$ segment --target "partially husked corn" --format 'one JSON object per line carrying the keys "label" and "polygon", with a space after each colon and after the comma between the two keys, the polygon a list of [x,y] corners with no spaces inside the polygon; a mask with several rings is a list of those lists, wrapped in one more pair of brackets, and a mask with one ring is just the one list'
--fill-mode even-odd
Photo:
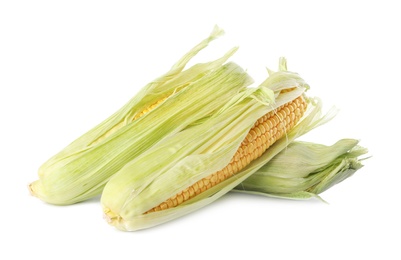
{"label": "partially husked corn", "polygon": [[101,201],[106,221],[120,229],[130,231],[151,227],[176,218],[208,204],[222,196],[238,185],[270,160],[296,138],[312,129],[325,119],[320,116],[321,106],[320,101],[306,96],[305,92],[309,87],[298,74],[286,70],[285,59],[280,59],[280,71],[276,72],[269,71],[269,77],[258,88],[247,88],[234,95],[219,111],[174,135],[163,139],[159,143],[128,163],[111,178],[103,190]]}
{"label": "partially husked corn", "polygon": [[248,74],[236,64],[226,62],[229,57],[234,54],[237,48],[232,49],[218,59],[209,62],[196,64],[186,69],[185,68],[190,59],[222,33],[219,28],[215,28],[209,37],[203,40],[186,54],[164,75],[149,83],[136,94],[129,102],[108,118],[73,142],[48,160],[38,170],[39,179],[33,182],[29,186],[31,193],[42,200],[52,204],[65,205],[76,203],[99,195],[111,176],[124,166],[128,162],[154,145],[163,138],[174,134],[219,110],[234,95],[250,84],[252,80]]}
{"label": "partially husked corn", "polygon": [[303,97],[301,96],[277,109],[266,114],[257,121],[244,140],[228,165],[221,170],[206,177],[200,180],[191,186],[182,191],[161,204],[148,211],[147,213],[163,210],[177,206],[234,175],[247,166],[250,162],[259,157],[277,140],[281,138],[298,122],[305,112],[307,105]]}

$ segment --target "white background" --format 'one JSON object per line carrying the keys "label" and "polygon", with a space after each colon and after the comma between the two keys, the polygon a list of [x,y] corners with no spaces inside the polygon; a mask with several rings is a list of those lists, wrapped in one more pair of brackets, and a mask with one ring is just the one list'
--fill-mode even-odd
{"label": "white background", "polygon": [[[395,1],[168,1],[21,1],[0,1],[0,141],[1,147],[0,230],[2,259],[296,259],[401,259],[400,244],[400,167],[399,104],[401,45],[400,34],[401,15]],[[333,105],[340,109],[338,116],[331,122],[307,135],[302,139],[328,144],[342,138],[359,138],[362,145],[368,147],[372,156],[354,176],[322,194],[328,205],[316,200],[304,201],[291,201],[239,194],[229,194],[211,205],[185,217],[157,227],[137,232],[121,232],[104,222],[98,199],[66,207],[51,206],[29,195],[27,185],[37,178],[37,169],[45,160],[118,109],[144,85],[168,70],[173,63],[195,44],[209,34],[215,24],[225,29],[226,35],[214,42],[195,59],[194,63],[206,61],[217,57],[233,46],[241,47],[231,60],[246,68],[258,84],[266,77],[266,67],[276,69],[279,56],[288,58],[288,68],[299,73],[311,86],[310,95],[319,96],[324,102],[327,110]]]}

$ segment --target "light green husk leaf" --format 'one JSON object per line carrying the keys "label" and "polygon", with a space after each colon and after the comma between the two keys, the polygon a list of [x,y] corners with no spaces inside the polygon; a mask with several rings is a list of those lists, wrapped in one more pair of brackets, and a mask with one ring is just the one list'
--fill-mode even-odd
{"label": "light green husk leaf", "polygon": [[352,139],[343,139],[330,146],[306,142],[297,141],[289,144],[287,148],[280,153],[234,189],[234,191],[265,195],[275,197],[298,199],[306,199],[314,197],[336,184],[353,175],[359,169],[363,166],[359,157],[367,153],[368,150],[358,145],[358,140]]}
{"label": "light green husk leaf", "polygon": [[[303,119],[286,137],[279,140],[263,155],[234,176],[174,208],[151,213],[143,214],[201,179],[223,168],[227,165],[245,137],[256,121],[263,115],[303,94],[306,88],[296,82],[289,87],[294,90],[284,93],[273,100],[274,92],[264,84],[255,90],[246,90],[236,96],[217,113],[200,124],[194,126],[164,140],[130,162],[109,180],[103,192],[101,201],[106,217],[110,224],[122,230],[131,231],[151,227],[179,217],[207,205],[225,194],[259,169],[297,137],[331,119],[330,116],[321,116],[321,102],[316,99],[309,99],[308,109]],[[293,75],[289,74],[282,77],[284,81]],[[273,89],[283,89],[278,85]]]}
{"label": "light green husk leaf", "polygon": [[[240,67],[233,63],[221,65],[235,52],[235,48],[219,59],[208,63],[197,64],[186,70],[182,71],[188,61],[212,40],[223,32],[216,27],[211,35],[185,55],[167,74],[152,82],[143,89],[121,109],[102,123],[79,138],[44,164],[40,169],[39,180],[32,183],[30,187],[33,194],[48,203],[64,205],[82,201],[100,194],[108,179],[128,162],[161,140],[180,131],[203,117],[207,117],[217,111],[236,94],[253,81]],[[136,120],[132,121],[136,114],[144,108],[165,97],[170,95],[165,101],[152,110]],[[115,126],[119,127],[106,137],[103,136]]]}
{"label": "light green husk leaf", "polygon": [[296,73],[287,70],[287,62],[284,57],[280,57],[279,62],[279,70],[276,72],[268,69],[269,77],[267,77],[265,81],[260,84],[262,86],[268,86],[268,88],[274,91],[276,96],[280,94],[280,90],[289,89],[293,87],[301,87],[307,90],[311,87]]}

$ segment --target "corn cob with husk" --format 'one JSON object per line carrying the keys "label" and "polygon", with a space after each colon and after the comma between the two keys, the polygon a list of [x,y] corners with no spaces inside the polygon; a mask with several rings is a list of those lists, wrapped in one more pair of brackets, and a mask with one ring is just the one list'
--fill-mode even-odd
{"label": "corn cob with husk", "polygon": [[109,223],[122,230],[130,231],[151,227],[184,215],[211,203],[231,190],[276,197],[302,199],[313,197],[348,177],[362,166],[358,157],[367,152],[353,140],[342,140],[331,147],[303,142],[292,142],[298,137],[331,119],[333,114],[321,115],[321,103],[319,99],[308,97],[305,93],[309,86],[295,73],[288,72],[285,59],[280,60],[278,72],[269,71],[269,77],[257,88],[245,88],[252,80],[240,67],[232,63],[223,65],[236,50],[232,49],[221,58],[211,62],[195,65],[184,71],[189,60],[223,32],[216,27],[210,36],[192,49],[166,74],[147,85],[123,107],[109,118],[75,141],[42,165],[39,171],[39,180],[29,186],[32,194],[49,203],[65,205],[78,202],[96,196],[104,189],[101,200],[105,216]]}
{"label": "corn cob with husk", "polygon": [[101,201],[106,218],[109,223],[122,230],[136,230],[154,226],[186,214],[210,203],[231,190],[259,169],[297,137],[330,119],[330,117],[320,116],[321,104],[319,100],[306,97],[304,93],[308,86],[298,75],[287,71],[285,59],[281,59],[279,72],[269,71],[270,77],[256,89],[247,88],[235,96],[219,111],[199,124],[186,129],[162,141],[128,163],[109,180],[102,194]]}
{"label": "corn cob with husk", "polygon": [[271,160],[239,185],[232,190],[247,193],[266,195],[273,197],[296,199],[307,199],[312,197],[316,197],[320,198],[319,194],[336,184],[351,176],[363,166],[361,161],[367,158],[360,159],[359,157],[367,153],[367,149],[358,145],[359,140],[351,139],[343,139],[330,146],[307,142],[296,141],[288,145],[288,147],[277,155]]}
{"label": "corn cob with husk", "polygon": [[51,158],[40,167],[38,180],[29,185],[32,194],[49,203],[64,205],[82,201],[100,194],[110,177],[130,161],[163,139],[173,135],[185,128],[208,117],[217,111],[234,96],[253,81],[238,65],[231,63],[224,64],[229,57],[237,50],[234,48],[218,59],[212,62],[197,64],[185,70],[184,68],[190,59],[217,37],[222,34],[222,30],[216,27],[210,36],[197,45],[179,60],[168,73],[145,86],[141,91],[124,106],[109,118],[73,142],[60,152]]}

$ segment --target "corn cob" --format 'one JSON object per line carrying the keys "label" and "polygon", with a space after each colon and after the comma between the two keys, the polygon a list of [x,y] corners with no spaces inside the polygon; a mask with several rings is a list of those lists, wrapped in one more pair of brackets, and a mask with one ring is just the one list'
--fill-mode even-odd
{"label": "corn cob", "polygon": [[212,40],[221,34],[221,30],[215,29],[209,37],[196,46],[188,53],[164,76],[150,83],[122,108],[109,118],[65,148],[42,165],[39,171],[39,179],[28,186],[32,194],[49,203],[63,205],[79,202],[99,195],[110,177],[125,165],[129,161],[164,138],[176,133],[218,110],[233,96],[252,82],[251,78],[240,67],[233,63],[222,64],[236,51],[236,47],[220,58],[212,62],[197,64],[186,70],[182,71],[186,63]]}
{"label": "corn cob", "polygon": [[211,42],[223,34],[223,30],[216,26],[209,36],[194,47],[176,62],[168,72],[148,84],[144,87],[119,110],[101,123],[77,139],[51,158],[41,165],[38,172],[39,178],[50,172],[48,168],[56,164],[67,157],[71,156],[98,144],[105,140],[112,134],[140,117],[137,115],[145,114],[144,111],[150,111],[149,108],[154,104],[159,104],[168,97],[173,95],[184,89],[190,84],[195,82],[216,69],[226,62],[228,58],[232,56],[238,48],[233,48],[220,58],[211,62],[196,64],[185,70],[187,63]]}
{"label": "corn cob", "polygon": [[282,137],[290,130],[294,127],[303,115],[307,108],[307,104],[302,96],[282,106],[276,110],[269,112],[258,120],[248,134],[231,160],[229,164],[217,172],[212,174],[190,186],[161,204],[148,211],[149,213],[166,209],[177,206],[232,176],[243,169],[254,160],[261,156],[274,142]]}
{"label": "corn cob", "polygon": [[[122,230],[135,230],[151,227],[186,214],[206,205],[224,195],[247,178],[265,164],[297,137],[307,132],[328,119],[320,115],[321,103],[316,99],[306,98],[303,93],[308,87],[298,75],[285,71],[274,73],[258,89],[246,89],[231,99],[222,109],[200,124],[188,128],[163,140],[128,163],[110,179],[102,193],[101,201],[106,220],[111,224]],[[260,152],[269,145],[261,148],[253,149],[256,154],[252,159],[248,156],[250,163],[240,170],[236,163],[247,160],[235,155],[237,151],[244,153],[246,143],[251,148],[256,138],[256,144],[261,141],[262,137],[256,137],[259,132],[255,126],[266,128],[264,124],[264,120],[273,122],[281,127],[282,137],[275,141],[266,152]],[[304,114],[297,124],[291,125],[291,116],[287,120],[283,114],[287,107],[291,111],[290,104],[300,106],[298,116]],[[218,177],[213,174],[218,172],[224,172]],[[220,180],[220,176],[229,176],[233,176]],[[226,165],[229,174],[224,175]],[[289,131],[284,134],[284,130],[290,126]],[[278,130],[272,130],[277,135]],[[298,110],[294,107],[294,112]]]}

